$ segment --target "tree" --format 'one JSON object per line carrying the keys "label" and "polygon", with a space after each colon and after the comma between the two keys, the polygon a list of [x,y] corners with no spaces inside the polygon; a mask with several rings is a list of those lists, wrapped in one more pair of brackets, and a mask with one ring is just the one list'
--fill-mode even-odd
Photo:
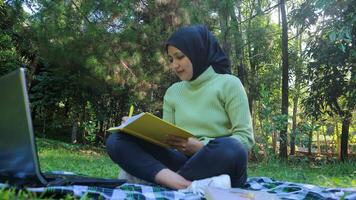
{"label": "tree", "polygon": [[294,77],[294,84],[291,91],[291,95],[293,99],[293,105],[292,124],[292,128],[290,136],[290,155],[294,155],[295,153],[295,142],[297,135],[297,121],[299,102],[302,93],[301,89],[302,77],[302,72],[304,69],[303,59],[302,54],[303,53],[302,46],[302,33],[300,33],[300,28],[297,28],[297,36],[294,43],[295,44],[290,47],[289,63],[292,69]]}
{"label": "tree", "polygon": [[[61,135],[72,138],[72,141],[88,142],[88,138],[94,141],[98,139],[104,142],[107,128],[120,123],[121,116],[125,115],[127,107],[135,101],[141,111],[148,110],[154,112],[162,106],[160,100],[165,90],[172,82],[166,81],[158,88],[157,83],[169,76],[162,67],[168,65],[164,58],[164,43],[171,31],[180,24],[180,16],[172,16],[173,11],[179,10],[177,1],[136,1],[126,0],[119,3],[110,1],[28,1],[16,0],[7,2],[6,6],[12,11],[7,19],[22,19],[16,21],[9,31],[19,36],[19,44],[27,44],[19,47],[24,56],[30,58],[28,64],[31,86],[29,91],[31,100],[35,127],[42,127],[42,132],[55,133],[62,131]],[[31,47],[29,52],[25,47]],[[9,56],[5,61],[10,62]],[[38,129],[35,133],[42,133]]]}
{"label": "tree", "polygon": [[[281,42],[282,48],[282,100],[281,113],[284,115],[288,116],[288,80],[289,82],[288,75],[288,33],[287,20],[285,8],[285,2],[284,0],[280,0],[280,6],[282,22],[282,44]],[[287,135],[288,123],[285,123],[285,125],[281,131],[280,134],[280,156],[282,159],[286,159],[288,155],[287,154]]]}
{"label": "tree", "polygon": [[0,27],[0,76],[9,72],[21,66],[21,59],[19,54],[18,53],[10,33],[9,34],[9,30],[13,24],[12,24],[8,14],[9,10],[8,6],[1,1],[0,2],[0,19],[1,17]]}
{"label": "tree", "polygon": [[320,2],[311,0],[304,3],[301,8],[313,14],[304,16],[306,18],[314,17],[319,8],[324,10],[316,26],[315,36],[308,45],[307,54],[311,60],[308,65],[308,71],[305,77],[308,96],[302,101],[308,113],[316,118],[323,114],[336,115],[342,119],[341,148],[341,154],[340,159],[344,161],[348,159],[348,145],[349,127],[351,122],[352,112],[355,108],[356,100],[356,69],[354,64],[356,63],[356,51],[354,47],[356,46],[356,27],[354,22],[356,18],[356,6],[352,1]]}

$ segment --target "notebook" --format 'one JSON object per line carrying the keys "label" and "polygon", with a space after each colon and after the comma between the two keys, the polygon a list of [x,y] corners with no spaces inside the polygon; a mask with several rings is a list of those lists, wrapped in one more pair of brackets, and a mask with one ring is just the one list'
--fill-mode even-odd
{"label": "notebook", "polygon": [[170,135],[188,139],[189,137],[193,137],[193,135],[187,131],[168,122],[163,120],[156,116],[150,113],[145,112],[134,116],[128,119],[126,122],[119,126],[108,129],[109,132],[116,132],[120,131],[134,136],[140,138],[157,145],[164,147],[169,148],[169,146],[166,142],[167,137]]}
{"label": "notebook", "polygon": [[41,172],[38,159],[38,155],[33,130],[28,97],[26,86],[25,73],[25,68],[20,68],[0,78],[0,183],[6,182],[10,184],[21,186],[38,186],[61,185],[82,185],[106,187],[115,187],[125,183],[125,180],[100,178],[65,174],[54,174],[52,173],[47,175]]}

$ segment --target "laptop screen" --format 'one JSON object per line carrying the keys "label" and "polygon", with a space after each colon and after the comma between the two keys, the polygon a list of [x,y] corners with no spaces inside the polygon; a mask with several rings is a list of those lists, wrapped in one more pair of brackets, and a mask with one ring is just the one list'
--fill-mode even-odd
{"label": "laptop screen", "polygon": [[34,178],[37,179],[39,178],[42,183],[44,180],[40,174],[35,144],[31,118],[25,78],[25,69],[20,68],[0,78],[0,177],[9,177],[17,179],[30,179]]}

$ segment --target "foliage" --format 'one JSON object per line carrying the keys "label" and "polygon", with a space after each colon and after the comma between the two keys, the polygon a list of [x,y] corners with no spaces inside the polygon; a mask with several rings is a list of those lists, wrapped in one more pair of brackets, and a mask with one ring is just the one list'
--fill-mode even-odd
{"label": "foliage", "polygon": [[[102,145],[107,137],[107,128],[120,123],[122,116],[126,115],[130,105],[135,104],[135,113],[146,111],[162,116],[162,101],[166,90],[170,85],[178,80],[169,70],[164,45],[169,35],[180,26],[191,24],[205,24],[216,36],[231,60],[233,74],[238,75],[245,86],[253,119],[256,141],[263,144],[267,155],[273,157],[278,147],[278,133],[291,116],[297,132],[296,139],[309,141],[310,137],[296,124],[307,125],[314,124],[326,128],[321,119],[334,123],[345,122],[344,118],[355,115],[355,54],[355,7],[351,0],[335,1],[306,0],[286,2],[288,23],[289,91],[298,111],[292,115],[281,114],[281,52],[283,46],[281,42],[282,27],[277,21],[279,0],[264,0],[254,1],[210,0],[206,1],[168,0],[142,1],[138,0],[108,1],[82,1],[10,0],[0,2],[0,75],[24,65],[28,70],[28,78],[31,107],[36,133],[44,137],[57,138],[66,141]],[[350,125],[349,142],[355,141],[351,117]],[[339,138],[340,132],[335,128],[331,133],[333,141]],[[259,143],[255,148],[261,151]],[[313,114],[314,119],[306,117]]]}
{"label": "foliage", "polygon": [[[161,104],[153,103],[155,98],[161,98],[167,85],[163,84],[163,88],[157,90],[157,82],[166,75],[162,74],[162,62],[165,63],[162,52],[162,42],[167,35],[162,28],[168,25],[159,23],[164,16],[154,16],[155,10],[162,8],[152,2],[146,4],[140,1],[122,1],[118,7],[115,2],[106,1],[94,2],[79,2],[71,1],[67,2],[29,1],[9,1],[7,10],[12,10],[9,17],[14,19],[17,13],[22,13],[22,17],[26,20],[26,26],[14,25],[11,29],[19,35],[26,35],[26,39],[33,44],[31,51],[35,54],[29,65],[31,77],[30,82],[30,96],[32,101],[36,127],[41,127],[44,133],[47,128],[48,133],[64,127],[72,128],[72,133],[66,133],[67,137],[77,131],[75,126],[79,125],[79,137],[84,143],[99,139],[103,142],[107,128],[120,122],[120,116],[124,115],[128,106],[134,101],[143,110],[156,110]],[[62,126],[55,126],[49,121],[54,121]],[[4,66],[9,72],[12,67]],[[25,47],[19,46],[20,51]],[[94,120],[99,123],[90,123]],[[13,63],[9,58],[7,62]],[[24,6],[28,11],[23,11]],[[161,37],[156,37],[159,32]],[[144,68],[140,66],[149,66]]]}
{"label": "foliage", "polygon": [[20,58],[16,51],[9,35],[3,32],[0,32],[0,75],[6,74],[7,73],[19,67],[20,67]]}
{"label": "foliage", "polygon": [[3,1],[0,1],[0,18],[2,19],[0,23],[1,30],[0,31],[0,75],[6,74],[7,73],[21,66],[21,58],[17,51],[16,50],[14,43],[11,36],[6,29],[8,25],[7,23],[8,18],[8,14],[6,6]]}
{"label": "foliage", "polygon": [[[343,126],[342,130],[341,153],[341,160],[347,159],[349,131],[349,126],[351,122],[352,113],[355,109],[355,101],[356,93],[354,89],[356,86],[355,78],[356,73],[354,65],[356,58],[354,47],[356,44],[355,38],[356,34],[355,20],[356,22],[356,7],[352,1],[339,1],[335,2],[331,1],[322,2],[320,1],[308,0],[303,4],[301,9],[307,6],[313,8],[311,14],[313,19],[309,25],[316,25],[315,35],[308,44],[307,50],[306,54],[310,60],[307,73],[305,77],[308,95],[304,99],[305,109],[309,115],[318,118],[321,114],[338,115],[342,120]],[[296,16],[307,18],[311,16],[300,15],[297,11]],[[304,27],[306,23],[299,21]]]}
{"label": "foliage", "polygon": [[[261,131],[261,135],[263,136],[261,141],[257,142],[262,142],[266,151],[267,155],[270,155],[275,156],[276,150],[274,145],[272,149],[270,145],[270,143],[275,144],[277,139],[277,135],[280,131],[286,121],[286,116],[279,114],[276,112],[277,108],[278,105],[273,101],[271,101],[270,96],[271,91],[269,90],[264,86],[262,86],[262,88],[260,92],[261,94],[261,98],[260,103],[262,104],[261,107],[260,105],[261,109],[258,113],[259,113],[259,118],[260,128],[256,131]],[[269,158],[269,156],[266,157]]]}
{"label": "foliage", "polygon": [[353,110],[355,107],[355,90],[350,88],[355,88],[354,76],[355,72],[353,65],[356,55],[354,48],[354,37],[355,31],[354,23],[356,19],[355,13],[356,9],[351,1],[341,1],[337,2],[329,1],[324,2],[320,1],[309,0],[304,2],[299,10],[294,10],[294,23],[304,26],[316,25],[315,37],[312,38],[308,44],[306,55],[311,59],[308,65],[308,70],[305,76],[309,96],[303,101],[309,106],[306,106],[306,111],[316,117],[325,112],[331,114],[343,115],[344,110]]}

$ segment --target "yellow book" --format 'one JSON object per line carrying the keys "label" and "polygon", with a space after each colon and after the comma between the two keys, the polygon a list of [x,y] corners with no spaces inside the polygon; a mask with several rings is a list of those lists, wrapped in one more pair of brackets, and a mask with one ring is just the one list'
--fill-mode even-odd
{"label": "yellow book", "polygon": [[187,131],[172,124],[168,122],[163,120],[160,118],[149,113],[142,113],[129,118],[126,122],[121,125],[117,127],[113,127],[108,129],[108,131],[114,133],[120,131],[134,136],[143,139],[147,141],[164,147],[169,148],[169,146],[166,142],[166,140],[169,135],[176,136],[188,139],[189,137],[193,137],[193,135]]}

